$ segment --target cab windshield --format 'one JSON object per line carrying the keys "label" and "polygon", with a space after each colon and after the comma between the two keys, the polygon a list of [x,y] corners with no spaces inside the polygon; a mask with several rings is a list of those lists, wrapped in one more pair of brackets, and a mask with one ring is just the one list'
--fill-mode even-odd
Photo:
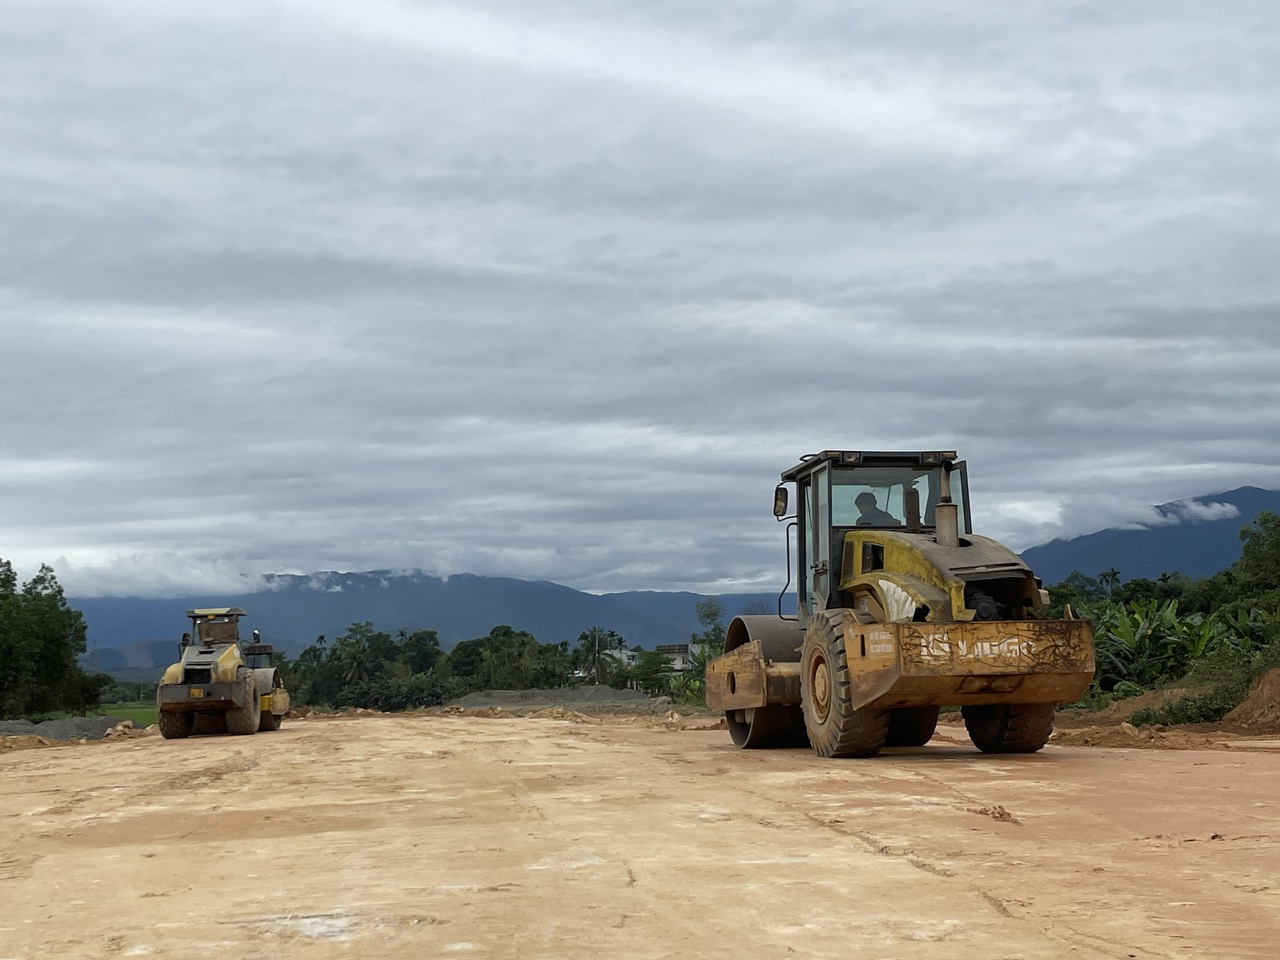
{"label": "cab windshield", "polygon": [[202,642],[234,642],[238,640],[238,630],[236,621],[232,619],[217,619],[215,620],[203,620],[197,621],[197,631],[198,639]]}
{"label": "cab windshield", "polygon": [[[918,495],[920,525],[929,529],[936,525],[935,508],[941,497],[942,467],[923,468],[902,466],[884,467],[868,466],[852,468],[836,468],[831,471],[831,510],[833,526],[894,528],[910,526],[906,493],[914,487]],[[959,509],[959,530],[968,531],[963,491],[964,473],[958,470],[951,473],[951,497]]]}

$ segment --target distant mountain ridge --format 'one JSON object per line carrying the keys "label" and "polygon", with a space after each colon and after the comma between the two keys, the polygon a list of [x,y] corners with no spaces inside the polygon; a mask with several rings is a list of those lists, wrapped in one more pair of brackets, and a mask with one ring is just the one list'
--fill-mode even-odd
{"label": "distant mountain ridge", "polygon": [[[418,571],[378,571],[267,576],[268,589],[248,595],[157,598],[70,598],[70,603],[85,614],[91,646],[85,660],[91,667],[118,674],[128,670],[152,670],[173,661],[181,634],[186,627],[185,610],[196,607],[238,606],[247,610],[246,629],[260,629],[264,641],[293,656],[323,633],[331,639],[343,633],[352,622],[371,621],[383,631],[436,629],[446,650],[458,641],[487,635],[494,626],[505,624],[531,633],[541,642],[573,641],[592,625],[614,630],[630,644],[651,648],[657,644],[686,642],[690,634],[700,629],[694,610],[703,595],[685,592],[633,592],[592,595],[556,583],[458,574],[444,579]],[[721,596],[730,617],[750,608],[777,611],[777,593]],[[794,601],[787,601],[786,612],[794,612]]]}
{"label": "distant mountain ridge", "polygon": [[1280,491],[1268,491],[1250,485],[1222,493],[1168,503],[1155,507],[1157,521],[1135,528],[1111,528],[1070,539],[1058,539],[1023,551],[1022,558],[1046,584],[1058,583],[1076,569],[1090,577],[1114,567],[1124,580],[1142,578],[1155,579],[1164,573],[1179,573],[1195,578],[1212,575],[1232,565],[1242,555],[1239,531],[1265,509],[1280,514]]}

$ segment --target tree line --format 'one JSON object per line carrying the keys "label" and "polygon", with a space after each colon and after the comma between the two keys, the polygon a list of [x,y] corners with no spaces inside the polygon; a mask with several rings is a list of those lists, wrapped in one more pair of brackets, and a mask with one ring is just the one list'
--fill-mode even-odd
{"label": "tree line", "polygon": [[629,649],[624,639],[613,630],[594,625],[581,633],[575,641],[539,642],[531,633],[505,625],[495,626],[486,636],[457,642],[447,653],[441,648],[436,630],[398,631],[394,634],[379,630],[369,621],[352,623],[342,635],[329,642],[323,635],[294,658],[277,656],[277,665],[295,703],[339,708],[360,707],[390,711],[441,705],[483,688],[517,690],[587,684],[639,689],[651,695],[668,695],[680,702],[701,702],[705,662],[724,650],[724,606],[713,597],[697,604],[696,613],[704,630],[690,636],[691,662],[683,671],[675,671],[668,655],[636,646]]}
{"label": "tree line", "polygon": [[0,719],[31,717],[67,711],[80,712],[97,707],[103,690],[113,682],[109,675],[83,671],[77,660],[86,650],[86,626],[82,614],[70,607],[52,568],[43,564],[34,577],[20,585],[11,562],[0,558]]}
{"label": "tree line", "polygon": [[[701,630],[688,636],[690,663],[678,672],[667,655],[628,645],[616,632],[600,625],[588,628],[574,641],[539,642],[530,632],[497,625],[485,636],[463,641],[445,652],[435,630],[384,632],[368,621],[354,623],[332,642],[321,636],[293,659],[279,653],[275,659],[295,703],[339,708],[362,707],[385,710],[437,706],[480,689],[526,689],[587,683],[637,689],[684,703],[702,703],[706,662],[724,652],[725,608],[718,598],[700,600],[695,611]],[[1189,676],[1206,680],[1218,691],[1196,718],[1220,716],[1256,671],[1280,660],[1280,516],[1266,511],[1241,530],[1242,555],[1234,565],[1207,578],[1188,578],[1177,573],[1127,580],[1114,568],[1092,576],[1076,571],[1050,589],[1050,616],[1061,616],[1067,607],[1094,622],[1097,670],[1094,686],[1086,699],[1098,702]],[[77,662],[86,649],[84,616],[70,607],[51,567],[45,565],[21,587],[10,563],[0,559],[0,719],[96,708],[105,691],[109,700],[151,699],[155,683],[127,683],[84,671]]]}
{"label": "tree line", "polygon": [[[682,702],[701,702],[704,663],[724,649],[723,604],[711,598],[698,604],[696,614],[705,629],[689,638],[695,658],[682,672],[674,670],[669,656],[637,646],[629,648],[618,632],[599,626],[588,627],[575,641],[539,642],[531,633],[505,625],[494,626],[486,636],[461,641],[445,652],[434,629],[381,631],[370,621],[352,623],[343,634],[331,640],[322,635],[293,658],[278,652],[273,658],[294,703],[333,708],[359,707],[389,711],[438,706],[477,690],[551,688],[582,684],[639,689],[651,695],[668,695]],[[155,697],[156,682],[116,680],[107,674],[84,672],[77,660],[86,651],[86,626],[82,613],[70,608],[52,569],[46,565],[20,590],[11,564],[0,559],[0,719],[44,716],[64,712],[84,713],[104,702],[145,701]]]}
{"label": "tree line", "polygon": [[1250,524],[1241,529],[1242,552],[1240,558],[1228,568],[1203,578],[1191,578],[1176,572],[1165,572],[1155,579],[1141,578],[1122,580],[1120,571],[1112,567],[1091,577],[1075,570],[1060,583],[1050,588],[1052,615],[1060,615],[1065,604],[1086,605],[1107,602],[1119,604],[1175,601],[1185,614],[1211,615],[1223,612],[1238,614],[1255,610],[1280,611],[1280,516],[1265,510]]}

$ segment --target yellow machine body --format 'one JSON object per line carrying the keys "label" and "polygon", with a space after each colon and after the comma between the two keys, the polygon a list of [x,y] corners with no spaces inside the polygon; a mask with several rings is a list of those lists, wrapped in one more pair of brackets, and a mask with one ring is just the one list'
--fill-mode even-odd
{"label": "yellow machine body", "polygon": [[241,644],[237,622],[246,613],[238,608],[203,608],[187,611],[194,631],[183,635],[180,660],[166,668],[157,687],[158,726],[166,739],[184,738],[195,732],[225,732],[243,734],[278,729],[291,704],[278,671],[271,663],[273,647],[258,643],[256,630],[252,644]]}
{"label": "yellow machine body", "polygon": [[[807,458],[782,476],[797,485],[798,617],[742,616],[730,622],[723,655],[709,663],[705,677],[706,705],[725,712],[734,742],[745,747],[809,744],[827,756],[871,756],[883,746],[920,745],[930,739],[940,706],[960,706],[977,746],[995,752],[1030,752],[1040,748],[1051,734],[1053,706],[1073,702],[1088,688],[1094,673],[1093,629],[1087,621],[1047,617],[1048,596],[1032,572],[1016,554],[995,540],[972,534],[968,522],[967,474],[952,452],[878,454],[830,450]],[[788,497],[779,486],[774,514],[784,519]]]}

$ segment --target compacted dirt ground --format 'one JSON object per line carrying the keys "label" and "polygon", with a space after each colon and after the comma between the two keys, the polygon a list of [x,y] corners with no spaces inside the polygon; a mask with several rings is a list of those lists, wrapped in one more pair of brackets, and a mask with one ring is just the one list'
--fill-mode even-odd
{"label": "compacted dirt ground", "polygon": [[279,733],[169,741],[150,736],[0,753],[0,957],[483,958],[947,958],[1274,958],[1280,950],[1280,755],[1259,742],[1207,749],[1108,749],[1053,745],[1033,756],[984,757],[964,742],[963,727],[947,726],[928,748],[888,751],[872,761],[828,761],[804,750],[741,752],[711,720],[583,716],[555,710],[539,718],[433,714],[290,720]]}

